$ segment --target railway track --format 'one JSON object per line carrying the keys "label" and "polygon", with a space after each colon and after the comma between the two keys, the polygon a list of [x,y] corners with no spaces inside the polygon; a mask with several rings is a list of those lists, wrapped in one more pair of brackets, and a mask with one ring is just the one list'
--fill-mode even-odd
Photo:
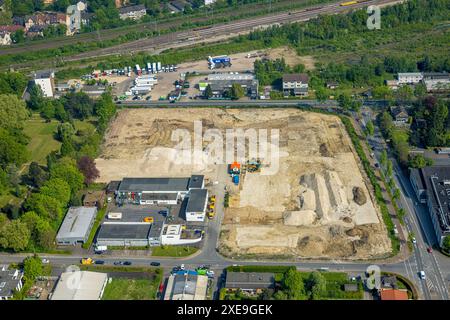
{"label": "railway track", "polygon": [[74,61],[89,58],[120,54],[126,54],[161,49],[168,49],[175,47],[187,46],[206,41],[218,36],[227,37],[231,37],[240,34],[248,33],[255,29],[272,25],[280,25],[295,22],[308,20],[322,14],[335,14],[354,9],[365,7],[371,5],[385,5],[398,2],[398,0],[369,0],[349,6],[340,6],[341,1],[327,5],[318,6],[293,12],[285,12],[267,16],[250,19],[240,20],[226,24],[221,24],[205,28],[198,28],[180,32],[144,39],[133,41],[107,48],[87,52],[64,58],[64,61]]}

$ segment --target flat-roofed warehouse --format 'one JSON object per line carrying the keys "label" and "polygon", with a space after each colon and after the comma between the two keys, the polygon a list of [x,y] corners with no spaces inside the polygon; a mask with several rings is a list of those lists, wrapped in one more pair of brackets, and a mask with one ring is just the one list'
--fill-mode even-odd
{"label": "flat-roofed warehouse", "polygon": [[54,291],[51,296],[51,300],[100,300],[103,294],[108,278],[106,273],[93,272],[89,271],[76,271],[72,272],[66,272],[62,273]]}
{"label": "flat-roofed warehouse", "polygon": [[97,211],[97,207],[70,207],[63,221],[56,237],[56,242],[60,245],[74,245],[78,243],[83,243],[87,242],[93,225],[96,217]]}
{"label": "flat-roofed warehouse", "polygon": [[175,205],[185,197],[190,190],[195,189],[202,189],[204,186],[204,175],[193,175],[189,178],[125,178],[121,181],[117,190],[117,195],[116,199],[118,203],[150,204],[159,205]]}
{"label": "flat-roofed warehouse", "polygon": [[188,200],[186,208],[186,221],[203,221],[205,217],[207,203],[208,197],[208,191],[205,189],[194,189],[189,192],[188,196]]}
{"label": "flat-roofed warehouse", "polygon": [[168,280],[164,297],[164,300],[205,300],[207,291],[208,281],[208,277],[203,275],[199,275],[194,271],[182,271],[174,274],[170,276]]}
{"label": "flat-roofed warehouse", "polygon": [[438,243],[442,246],[443,239],[448,235],[450,235],[450,166],[431,166],[418,169],[412,169],[410,175],[411,183],[418,199],[423,203],[427,203],[428,209],[433,225]]}
{"label": "flat-roofed warehouse", "polygon": [[163,221],[155,221],[154,223],[136,222],[104,222],[101,226],[97,236],[96,243],[97,245],[114,246],[137,246],[160,245],[162,228]]}

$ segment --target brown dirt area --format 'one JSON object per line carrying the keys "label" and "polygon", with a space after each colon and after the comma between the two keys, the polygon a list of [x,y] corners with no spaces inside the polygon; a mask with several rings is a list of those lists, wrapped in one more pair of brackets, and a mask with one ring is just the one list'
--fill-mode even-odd
{"label": "brown dirt area", "polygon": [[[107,182],[125,177],[136,177],[189,176],[193,174],[204,174],[207,179],[219,180],[226,183],[231,196],[230,207],[225,210],[219,249],[225,256],[278,256],[344,259],[365,259],[386,257],[391,252],[391,245],[378,209],[374,204],[372,192],[357,160],[350,140],[339,117],[299,111],[294,109],[166,109],[129,109],[121,111],[106,135],[101,155],[96,161],[100,174],[99,182]],[[186,156],[174,148],[179,140],[173,140],[173,129],[184,129],[193,136],[194,121],[202,121],[203,133],[208,129],[217,129],[222,133],[231,128],[279,130],[279,167],[275,174],[271,172],[276,163],[268,157],[262,157],[262,172],[242,174],[239,187],[234,186],[223,165],[216,164],[213,156],[208,149],[210,142],[203,141],[201,145],[203,163],[185,164],[179,161]],[[366,197],[367,201],[361,205],[355,203],[353,191],[356,186]]]}
{"label": "brown dirt area", "polygon": [[296,51],[292,48],[284,46],[284,47],[269,49],[267,52],[269,59],[274,60],[278,58],[284,58],[287,65],[293,67],[299,64],[303,64],[306,70],[315,70],[315,59],[311,56],[299,56]]}

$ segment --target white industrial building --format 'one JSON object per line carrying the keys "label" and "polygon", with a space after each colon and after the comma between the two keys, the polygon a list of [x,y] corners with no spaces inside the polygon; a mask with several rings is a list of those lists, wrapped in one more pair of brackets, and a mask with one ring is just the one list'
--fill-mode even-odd
{"label": "white industrial building", "polygon": [[56,237],[56,241],[58,245],[75,245],[79,243],[85,243],[88,239],[97,214],[97,207],[70,207],[63,221]]}
{"label": "white industrial building", "polygon": [[51,300],[100,300],[102,296],[108,280],[107,274],[103,273],[86,271],[78,271],[70,272],[71,271],[62,273],[54,291],[51,296]]}
{"label": "white industrial building", "polygon": [[34,84],[38,86],[39,86],[42,91],[44,97],[53,97],[54,95],[55,88],[54,79],[54,72],[52,71],[42,71],[44,72],[39,72],[35,73],[34,78]]}
{"label": "white industrial building", "polygon": [[189,178],[124,178],[120,183],[116,193],[116,201],[120,204],[130,203],[137,204],[166,205],[174,205],[183,200],[190,190],[195,189],[204,189],[204,175],[193,175]]}
{"label": "white industrial building", "polygon": [[104,222],[101,226],[96,239],[96,244],[100,246],[136,247],[155,246],[161,245],[161,234],[163,225],[163,221],[155,221],[154,223],[140,222]]}
{"label": "white industrial building", "polygon": [[194,271],[181,271],[177,273],[170,276],[168,280],[164,297],[164,300],[205,300],[206,298],[208,282],[208,277],[203,275],[199,275]]}
{"label": "white industrial building", "polygon": [[419,72],[410,72],[408,73],[398,73],[398,83],[399,85],[408,84],[416,84],[423,80],[423,74]]}

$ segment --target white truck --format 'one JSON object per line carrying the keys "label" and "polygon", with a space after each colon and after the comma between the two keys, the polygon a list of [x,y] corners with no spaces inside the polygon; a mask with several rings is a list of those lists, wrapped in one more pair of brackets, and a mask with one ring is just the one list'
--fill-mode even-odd
{"label": "white truck", "polygon": [[111,220],[121,220],[122,218],[122,213],[120,212],[109,212],[107,216],[108,219]]}
{"label": "white truck", "polygon": [[94,251],[97,254],[99,254],[103,253],[107,251],[107,246],[95,246]]}

